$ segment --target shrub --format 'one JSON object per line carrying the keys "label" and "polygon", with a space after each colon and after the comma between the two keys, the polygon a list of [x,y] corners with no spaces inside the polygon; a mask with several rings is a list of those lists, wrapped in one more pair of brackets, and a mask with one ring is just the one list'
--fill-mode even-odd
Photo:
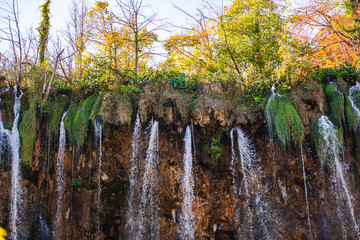
{"label": "shrub", "polygon": [[74,179],[73,181],[68,184],[72,187],[75,187],[78,192],[81,192],[82,188],[84,184],[80,179]]}
{"label": "shrub", "polygon": [[37,113],[38,99],[33,99],[30,103],[30,107],[26,113],[25,113],[21,122],[19,126],[19,131],[21,138],[21,153],[22,161],[26,166],[30,168],[32,167],[32,163],[34,148],[37,129],[37,121],[36,117]]}
{"label": "shrub", "polygon": [[220,132],[218,132],[215,136],[211,138],[211,140],[210,145],[206,144],[205,147],[205,149],[208,155],[210,155],[211,160],[215,163],[218,162],[218,161],[222,154],[224,147],[221,143],[221,139],[222,133]]}
{"label": "shrub", "polygon": [[274,125],[275,132],[277,136],[283,145],[283,146],[292,143],[300,148],[302,144],[304,139],[304,126],[298,114],[288,98],[284,96],[279,95],[271,100],[265,108],[265,115],[268,116],[268,109],[270,109],[270,116],[272,120],[272,124]]}

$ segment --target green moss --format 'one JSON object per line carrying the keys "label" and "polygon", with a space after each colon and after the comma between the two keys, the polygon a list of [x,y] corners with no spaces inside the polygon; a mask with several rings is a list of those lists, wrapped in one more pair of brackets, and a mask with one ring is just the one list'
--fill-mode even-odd
{"label": "green moss", "polygon": [[79,148],[82,146],[87,136],[89,124],[90,122],[90,117],[91,111],[95,101],[95,97],[91,96],[84,101],[82,105],[80,105],[80,109],[77,112],[73,122],[71,125],[71,133],[75,142]]}
{"label": "green moss", "polygon": [[2,114],[1,119],[3,123],[5,128],[7,129],[11,129],[13,124],[14,116],[13,108],[13,104],[11,100],[12,99],[2,99],[0,106],[0,109],[2,109]]}
{"label": "green moss", "polygon": [[342,123],[345,122],[345,112],[344,95],[340,92],[335,84],[336,83],[330,83],[325,86],[325,94],[328,100],[331,112],[333,117],[336,121],[338,127],[342,127]]}
{"label": "green moss", "polygon": [[91,111],[90,117],[92,120],[99,114],[103,101],[103,95],[101,95],[96,98],[95,102]]}
{"label": "green moss", "polygon": [[345,109],[347,122],[349,129],[354,132],[354,133],[358,131],[359,125],[359,121],[357,113],[353,108],[351,105],[350,101],[347,98],[346,101],[346,107]]}
{"label": "green moss", "polygon": [[327,84],[325,87],[325,95],[328,97],[334,96],[333,95],[337,90],[335,86],[330,84]]}
{"label": "green moss", "polygon": [[288,144],[292,143],[297,146],[301,147],[304,137],[304,126],[298,114],[293,106],[289,100],[289,99],[283,96],[277,96],[271,100],[268,104],[265,109],[265,114],[268,115],[268,107],[270,110],[271,118],[273,122],[272,123],[276,134],[279,139],[284,146]]}
{"label": "green moss", "polygon": [[51,134],[56,135],[59,133],[59,129],[62,116],[64,110],[69,100],[67,96],[65,95],[58,95],[54,101],[48,101],[44,104],[42,105],[41,109],[42,113],[47,113],[49,117],[50,127]]}
{"label": "green moss", "polygon": [[22,120],[19,126],[19,131],[21,138],[21,153],[22,161],[26,166],[30,168],[32,167],[32,163],[34,148],[37,129],[37,118],[36,120],[37,108],[38,101],[37,99],[33,99],[30,104],[30,108],[28,110],[24,115]]}
{"label": "green moss", "polygon": [[72,125],[76,116],[77,112],[78,112],[80,103],[79,102],[75,102],[70,105],[70,106],[67,114],[64,120],[64,126],[71,142],[75,142],[75,141],[71,132],[72,130]]}
{"label": "green moss", "polygon": [[313,128],[312,135],[316,152],[322,164],[326,162],[328,158],[331,159],[335,159],[335,154],[339,154],[341,146],[343,145],[343,133],[341,129],[342,128],[337,128],[335,125],[336,136],[337,142],[340,144],[331,143],[333,144],[335,149],[329,149],[329,145],[325,138],[326,134],[329,134],[324,131],[324,130],[319,128],[318,124],[317,120]]}

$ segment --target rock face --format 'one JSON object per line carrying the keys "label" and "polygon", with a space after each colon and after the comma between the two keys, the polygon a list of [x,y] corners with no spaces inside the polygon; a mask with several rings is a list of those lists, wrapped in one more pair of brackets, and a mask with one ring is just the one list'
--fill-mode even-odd
{"label": "rock face", "polygon": [[[243,128],[253,142],[259,161],[259,166],[264,176],[261,183],[267,190],[264,197],[268,205],[266,219],[269,226],[269,235],[271,239],[316,239],[345,239],[334,207],[335,202],[331,199],[327,188],[329,179],[322,169],[313,147],[309,131],[307,131],[304,147],[305,170],[307,179],[312,233],[309,234],[300,150],[293,148],[284,149],[276,139],[274,144],[270,144],[266,126],[261,114],[252,120],[233,120],[244,124]],[[128,203],[126,199],[129,189],[130,159],[132,155],[132,141],[133,127],[125,125],[118,126],[103,124],[103,147],[101,184],[102,188],[101,196],[100,233],[96,231],[98,178],[98,151],[93,130],[90,129],[84,145],[79,149],[74,145],[68,143],[64,161],[64,172],[65,188],[62,214],[61,239],[129,239],[125,235],[128,225],[126,217]],[[234,194],[232,189],[230,129],[233,125],[226,114],[221,109],[205,108],[195,113],[194,120],[195,151],[193,168],[195,200],[193,204],[193,211],[195,218],[195,239],[241,239],[236,223]],[[35,163],[31,169],[23,169],[23,178],[22,185],[24,201],[21,217],[22,217],[24,235],[29,239],[38,239],[46,233],[46,226],[53,226],[55,217],[57,199],[55,199],[56,179],[57,139],[48,139],[45,121],[37,136],[34,155]],[[160,180],[160,191],[156,196],[160,203],[160,239],[179,239],[179,228],[182,199],[181,188],[183,169],[183,129],[176,124],[172,124],[160,119],[159,146],[159,163],[158,172]],[[6,147],[2,154],[0,177],[0,226],[7,227],[9,223],[10,167],[9,154]],[[321,103],[311,102],[308,96],[302,95],[296,107],[305,111],[301,116],[303,122],[312,124],[314,119],[322,110]],[[221,139],[222,150],[219,158],[215,162],[208,150],[212,138],[221,130]],[[359,163],[354,154],[354,142],[349,135],[345,150],[345,161]],[[352,182],[356,216],[359,216],[360,206],[355,199],[359,199],[358,175],[353,174]],[[139,156],[144,156],[148,142],[143,140]],[[351,240],[353,234],[350,226],[344,226]],[[240,197],[239,206],[244,210],[245,200]],[[73,185],[76,179],[82,182],[83,186]],[[244,220],[240,217],[241,228],[245,230]],[[174,122],[170,109],[168,121]],[[143,122],[142,131],[146,131],[147,122]],[[265,238],[260,234],[254,233],[258,239]],[[357,172],[356,166],[349,171]],[[145,159],[141,158],[139,167]],[[239,170],[239,178],[243,176]],[[185,126],[190,123],[181,123]]]}

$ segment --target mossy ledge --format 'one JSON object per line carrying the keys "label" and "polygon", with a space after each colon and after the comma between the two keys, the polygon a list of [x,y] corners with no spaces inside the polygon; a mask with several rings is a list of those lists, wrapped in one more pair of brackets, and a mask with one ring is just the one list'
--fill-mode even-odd
{"label": "mossy ledge", "polygon": [[269,101],[267,106],[265,108],[265,113],[266,117],[269,113],[268,112],[270,109],[270,114],[275,133],[282,144],[284,146],[292,144],[300,148],[302,145],[305,136],[304,131],[304,126],[297,112],[290,101],[286,96],[282,96],[278,95]]}

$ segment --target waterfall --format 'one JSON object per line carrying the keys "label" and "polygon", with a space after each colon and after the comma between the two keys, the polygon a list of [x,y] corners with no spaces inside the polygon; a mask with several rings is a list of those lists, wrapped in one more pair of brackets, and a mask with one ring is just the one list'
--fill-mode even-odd
{"label": "waterfall", "polygon": [[[238,234],[243,234],[245,239],[269,239],[269,234],[267,224],[267,220],[266,213],[267,215],[266,204],[264,198],[262,195],[263,190],[261,184],[262,172],[256,164],[258,161],[256,158],[256,154],[248,138],[240,128],[233,128],[230,133],[232,158],[230,168],[233,179],[233,192],[235,200],[235,219],[237,227],[240,227],[240,219],[241,213],[239,200],[241,192],[245,195],[241,197],[245,198],[245,207],[246,213],[244,213],[246,224],[246,232],[239,230]],[[240,177],[236,167],[239,165],[239,158],[240,160],[242,176],[242,182],[238,181]],[[237,135],[237,140],[238,154],[236,153],[234,139],[234,131]],[[260,223],[256,223],[255,221],[260,221]],[[254,231],[260,230],[260,233]]]}
{"label": "waterfall", "polygon": [[301,159],[302,165],[303,177],[305,192],[306,207],[307,213],[308,229],[309,229],[310,239],[313,239],[311,224],[310,217],[309,203],[308,198],[307,183],[306,179],[305,166],[303,153],[303,149],[301,149]]}
{"label": "waterfall", "polygon": [[136,198],[139,194],[138,193],[138,186],[140,185],[139,180],[139,162],[138,162],[141,132],[141,124],[139,114],[138,112],[137,115],[134,128],[134,132],[132,138],[132,146],[133,152],[130,160],[129,193],[127,197],[127,201],[129,205],[127,215],[128,223],[128,227],[127,234],[130,238],[136,234],[138,225],[137,226],[138,220],[138,206],[136,203]]}
{"label": "waterfall", "polygon": [[358,82],[357,81],[356,85],[352,86],[349,90],[349,94],[348,98],[350,102],[352,107],[356,112],[358,117],[360,118],[360,109],[356,106],[355,101],[354,99],[359,97],[360,87],[360,83]]}
{"label": "waterfall", "polygon": [[158,159],[159,125],[156,120],[152,120],[150,124],[151,128],[149,141],[149,145],[146,153],[145,166],[145,171],[143,177],[142,189],[141,194],[141,200],[139,212],[139,218],[137,239],[157,239],[159,234],[160,227],[160,223],[158,221],[159,215],[159,205],[154,197],[157,193],[158,189]]}
{"label": "waterfall", "polygon": [[[270,141],[271,154],[274,162],[275,159],[274,153],[275,154],[273,143],[273,118],[270,105],[271,105],[271,101],[277,97],[282,97],[282,96],[274,92],[274,91],[273,87],[271,90],[272,94],[268,101],[267,105],[266,118],[269,135]],[[306,204],[307,217],[310,239],[312,239],[313,238],[312,233],[310,217],[309,205],[307,187],[306,177],[304,160],[303,155],[303,151],[301,148],[301,161],[302,165],[303,177],[305,196]]]}
{"label": "waterfall", "polygon": [[[10,239],[15,240],[21,237],[19,237],[21,225],[20,217],[19,217],[21,206],[22,201],[21,194],[21,170],[20,166],[21,162],[20,153],[20,137],[18,129],[18,126],[20,115],[21,102],[20,102],[23,92],[19,89],[21,95],[17,96],[17,87],[14,87],[14,92],[15,100],[13,105],[14,115],[14,119],[12,129],[11,131],[5,129],[1,120],[0,123],[0,133],[2,141],[4,136],[7,140],[10,148],[12,162],[11,163],[11,192],[10,215],[10,229],[11,227]],[[0,121],[1,119],[1,111],[0,113]]]}
{"label": "waterfall", "polygon": [[57,197],[57,202],[55,215],[54,228],[54,239],[59,239],[61,238],[61,234],[60,230],[62,226],[62,202],[64,194],[64,188],[65,184],[63,172],[64,170],[64,162],[65,152],[66,138],[66,134],[64,126],[64,119],[68,111],[67,110],[63,113],[60,127],[59,142],[59,146],[57,159],[56,180],[57,185],[56,189]]}
{"label": "waterfall", "polygon": [[97,202],[97,217],[96,221],[97,239],[101,238],[100,237],[100,220],[101,200],[101,167],[102,161],[101,163],[102,157],[102,128],[101,117],[99,116],[97,116],[94,121],[95,121],[95,136],[99,145],[98,164],[98,183]]}
{"label": "waterfall", "polygon": [[[359,228],[355,217],[355,213],[354,209],[353,204],[354,199],[350,191],[347,183],[345,174],[346,174],[347,167],[343,161],[341,154],[342,148],[342,141],[338,138],[339,136],[338,132],[333,124],[329,119],[329,118],[323,115],[320,118],[318,122],[318,133],[320,138],[319,149],[320,150],[319,155],[325,159],[326,159],[326,165],[330,171],[331,184],[331,188],[334,195],[337,200],[337,209],[339,216],[340,221],[344,232],[345,233],[344,227],[346,226],[344,219],[346,219],[347,210],[350,216],[356,238],[360,239]],[[346,205],[346,208],[342,208],[341,204],[342,205]]]}
{"label": "waterfall", "polygon": [[180,228],[180,233],[181,239],[188,240],[194,239],[195,226],[194,221],[194,216],[192,211],[192,207],[194,199],[194,195],[193,191],[194,185],[194,181],[192,173],[193,166],[192,145],[193,141],[190,126],[187,126],[184,139],[184,143],[185,145],[183,162],[184,166],[184,170],[182,180],[182,186],[181,191],[183,198],[182,210]]}
{"label": "waterfall", "polygon": [[[270,141],[270,147],[273,148],[273,124],[272,120],[270,104],[273,99],[277,97],[281,97],[282,96],[278,94],[272,89],[274,88],[271,88],[271,92],[272,94],[268,100],[267,105],[267,110],[265,118],[266,118],[267,125]],[[274,155],[272,155],[273,159],[274,161]],[[272,154],[274,154],[274,151],[272,151]]]}

